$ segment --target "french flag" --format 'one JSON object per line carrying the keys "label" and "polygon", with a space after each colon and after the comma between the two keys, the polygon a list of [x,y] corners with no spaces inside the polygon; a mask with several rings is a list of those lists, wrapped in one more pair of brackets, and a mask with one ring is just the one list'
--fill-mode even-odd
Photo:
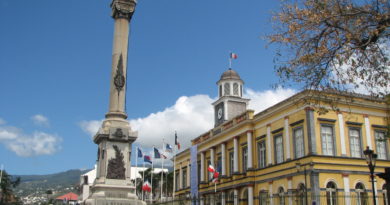
{"label": "french flag", "polygon": [[230,59],[237,59],[238,57],[236,53],[230,53]]}

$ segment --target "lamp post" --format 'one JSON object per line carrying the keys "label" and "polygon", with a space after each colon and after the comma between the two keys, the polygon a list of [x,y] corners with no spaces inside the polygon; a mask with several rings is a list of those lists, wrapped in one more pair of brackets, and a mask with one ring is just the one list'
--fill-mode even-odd
{"label": "lamp post", "polygon": [[364,153],[369,168],[371,181],[372,182],[373,200],[373,204],[376,205],[376,195],[375,191],[374,176],[374,172],[376,164],[377,154],[374,153],[372,149],[371,151],[368,146],[367,146],[363,153]]}
{"label": "lamp post", "polygon": [[[306,168],[307,167],[303,166],[304,168],[304,181],[305,185],[304,183],[305,189],[305,205],[308,205],[308,201],[307,188],[307,181],[306,174],[307,176]],[[300,162],[297,162],[296,165],[297,172],[299,172],[301,167],[301,166]]]}

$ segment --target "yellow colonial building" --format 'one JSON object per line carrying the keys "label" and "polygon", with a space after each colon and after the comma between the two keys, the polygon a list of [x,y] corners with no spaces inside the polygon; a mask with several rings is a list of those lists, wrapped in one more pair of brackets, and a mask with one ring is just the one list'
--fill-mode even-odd
{"label": "yellow colonial building", "polygon": [[[260,204],[373,204],[372,191],[372,184],[369,177],[369,170],[363,152],[367,147],[377,153],[376,173],[383,172],[385,167],[390,167],[387,132],[387,118],[389,110],[384,100],[371,98],[367,96],[326,92],[314,95],[309,91],[303,91],[259,113],[247,109],[248,99],[242,98],[243,86],[244,82],[234,70],[230,69],[222,74],[221,79],[217,82],[219,98],[213,105],[215,110],[215,127],[202,135],[192,140],[192,147],[176,155],[175,164],[176,188],[175,197],[188,197],[197,192],[201,205],[214,204],[250,205]],[[377,204],[387,204],[384,187],[385,181],[376,176],[374,183]],[[220,173],[219,181],[215,184],[211,181],[212,176],[206,169],[211,163]],[[326,105],[329,98],[337,102],[337,111]],[[326,108],[327,112],[319,108],[319,104]]]}

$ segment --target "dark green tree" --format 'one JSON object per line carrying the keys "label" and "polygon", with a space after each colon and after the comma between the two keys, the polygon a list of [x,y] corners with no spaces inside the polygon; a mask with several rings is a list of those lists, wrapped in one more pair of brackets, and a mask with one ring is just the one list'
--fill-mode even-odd
{"label": "dark green tree", "polygon": [[5,171],[3,171],[2,174],[0,186],[0,204],[18,204],[18,198],[14,195],[13,191],[13,187],[14,188],[20,184],[20,177],[13,179],[11,175],[10,175]]}

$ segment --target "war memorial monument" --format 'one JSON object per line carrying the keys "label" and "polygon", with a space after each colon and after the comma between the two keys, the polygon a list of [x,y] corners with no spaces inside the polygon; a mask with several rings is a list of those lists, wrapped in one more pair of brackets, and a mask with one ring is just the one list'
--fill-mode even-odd
{"label": "war memorial monument", "polygon": [[126,88],[127,78],[127,64],[129,31],[129,25],[136,6],[136,0],[113,0],[111,4],[112,12],[112,17],[115,19],[112,59],[112,68],[110,88],[109,110],[105,117],[101,127],[92,140],[98,145],[96,178],[91,189],[91,193],[86,202],[87,205],[144,205],[146,203],[138,199],[135,193],[135,188],[130,179],[131,157],[131,146],[137,137],[137,132],[131,130],[130,124],[127,120],[127,115],[125,111]]}

